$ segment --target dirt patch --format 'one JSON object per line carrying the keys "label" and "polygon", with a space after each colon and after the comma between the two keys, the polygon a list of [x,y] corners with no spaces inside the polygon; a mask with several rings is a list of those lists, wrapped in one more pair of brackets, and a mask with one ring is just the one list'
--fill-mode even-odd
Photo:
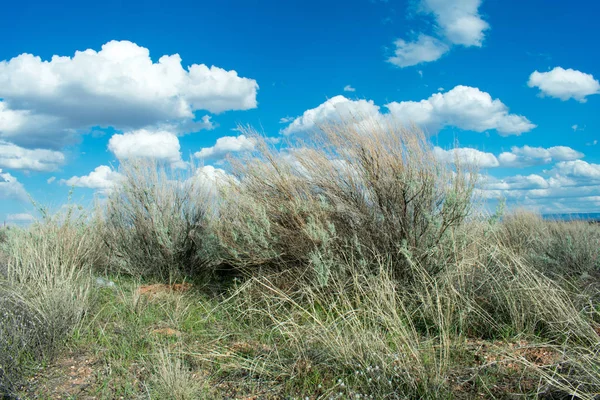
{"label": "dirt patch", "polygon": [[192,284],[188,283],[182,283],[178,284],[170,284],[172,285],[164,284],[141,285],[137,290],[137,294],[152,297],[163,294],[172,293],[174,292],[179,293],[183,293],[188,291],[192,288]]}
{"label": "dirt patch", "polygon": [[171,328],[161,328],[157,329],[153,329],[152,333],[164,336],[180,337],[181,336],[181,332]]}
{"label": "dirt patch", "polygon": [[98,360],[86,354],[77,354],[71,353],[63,357],[58,359],[50,366],[45,369],[37,375],[30,379],[28,392],[34,398],[44,398],[61,399],[74,398],[86,400],[96,399],[97,397],[90,394],[96,381],[96,377],[94,368],[98,362]]}

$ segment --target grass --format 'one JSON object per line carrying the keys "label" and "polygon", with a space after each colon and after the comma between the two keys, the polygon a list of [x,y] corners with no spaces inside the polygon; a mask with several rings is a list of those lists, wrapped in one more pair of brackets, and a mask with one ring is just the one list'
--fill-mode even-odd
{"label": "grass", "polygon": [[421,133],[394,126],[357,126],[352,120],[323,128],[315,136],[284,150],[272,148],[256,137],[257,151],[246,159],[230,160],[235,176],[219,184],[219,193],[208,195],[193,171],[180,176],[161,165],[137,161],[120,169],[124,179],[92,218],[73,210],[44,218],[26,229],[10,229],[0,245],[5,266],[0,285],[0,382],[6,395],[28,398],[100,398],[205,399],[455,398],[597,398],[600,388],[599,226],[577,222],[547,222],[532,214],[518,213],[482,219],[474,210],[472,171],[440,164],[432,156],[430,147]]}

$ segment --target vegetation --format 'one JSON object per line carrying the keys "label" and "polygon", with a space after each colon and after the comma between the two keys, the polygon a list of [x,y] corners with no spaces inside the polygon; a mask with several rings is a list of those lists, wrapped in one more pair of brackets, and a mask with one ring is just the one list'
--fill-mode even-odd
{"label": "vegetation", "polygon": [[477,171],[439,163],[421,131],[392,125],[358,124],[351,120],[325,126],[312,135],[278,150],[254,133],[256,151],[245,158],[230,159],[231,175],[218,181],[218,193],[212,192],[194,170],[179,175],[165,166],[138,160],[121,166],[121,180],[91,218],[72,208],[56,216],[47,216],[25,229],[9,229],[0,247],[5,266],[0,285],[0,391],[9,396],[185,399],[208,398],[384,398],[596,398],[600,390],[600,315],[598,287],[600,280],[600,226],[581,222],[552,222],[525,211],[486,219],[474,199]]}

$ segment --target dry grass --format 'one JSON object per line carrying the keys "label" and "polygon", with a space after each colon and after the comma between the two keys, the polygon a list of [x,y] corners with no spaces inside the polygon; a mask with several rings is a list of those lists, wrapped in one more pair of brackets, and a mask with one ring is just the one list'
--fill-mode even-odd
{"label": "dry grass", "polygon": [[159,348],[149,362],[149,366],[151,374],[148,380],[148,385],[150,398],[154,399],[183,400],[193,400],[203,398],[204,386],[203,378],[194,375],[185,364],[181,356],[176,354],[171,354],[169,350],[165,348]]}

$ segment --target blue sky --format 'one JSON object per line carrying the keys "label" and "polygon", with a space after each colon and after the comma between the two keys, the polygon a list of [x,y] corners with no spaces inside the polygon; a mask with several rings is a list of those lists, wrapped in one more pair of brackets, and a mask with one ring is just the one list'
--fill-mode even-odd
{"label": "blue sky", "polygon": [[119,177],[109,166],[117,166],[117,159],[150,155],[181,167],[192,155],[213,176],[227,153],[252,149],[253,142],[233,129],[239,124],[249,124],[274,138],[300,134],[317,124],[347,113],[380,120],[391,118],[415,122],[430,134],[440,159],[479,163],[486,180],[480,191],[492,204],[497,197],[507,198],[507,204],[545,212],[600,212],[600,95],[600,56],[597,49],[599,3],[595,1],[500,0],[312,1],[127,2],[110,0],[101,2],[30,2],[25,6],[15,2],[4,4],[0,18],[3,40],[0,45],[0,221],[23,222],[32,211],[29,198],[54,207],[64,202],[72,186],[75,200],[84,202],[109,189]]}

